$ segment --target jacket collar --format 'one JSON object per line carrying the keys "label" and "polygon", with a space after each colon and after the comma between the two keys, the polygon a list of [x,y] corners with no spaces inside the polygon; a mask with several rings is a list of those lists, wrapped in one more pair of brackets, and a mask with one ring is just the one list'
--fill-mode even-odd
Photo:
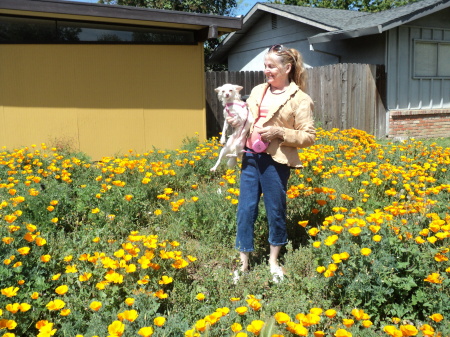
{"label": "jacket collar", "polygon": [[[281,94],[283,99],[279,105],[271,107],[266,118],[266,121],[270,120],[273,116],[279,109],[282,106],[286,104],[290,97],[300,90],[295,82],[291,81],[288,87],[285,92]],[[255,108],[251,110],[255,119],[258,117],[260,105],[265,94],[269,87],[269,83],[264,83],[264,85],[258,86],[253,94],[255,98],[248,104]]]}

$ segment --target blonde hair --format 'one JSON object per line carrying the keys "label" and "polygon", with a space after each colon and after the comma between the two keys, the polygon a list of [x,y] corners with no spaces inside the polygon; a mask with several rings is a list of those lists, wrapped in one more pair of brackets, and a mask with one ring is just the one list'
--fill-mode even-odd
{"label": "blonde hair", "polygon": [[279,57],[283,66],[291,63],[291,70],[289,73],[289,80],[295,82],[303,92],[306,88],[307,74],[303,62],[302,54],[297,50],[293,48],[287,48],[281,45],[275,45],[270,48],[267,55],[273,54]]}

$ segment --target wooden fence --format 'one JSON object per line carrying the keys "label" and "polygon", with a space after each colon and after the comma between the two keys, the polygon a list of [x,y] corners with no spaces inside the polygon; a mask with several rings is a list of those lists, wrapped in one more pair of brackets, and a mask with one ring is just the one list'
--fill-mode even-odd
{"label": "wooden fence", "polygon": [[[314,113],[316,125],[328,130],[335,128],[343,129],[356,128],[365,131],[378,137],[386,137],[386,120],[385,87],[386,79],[384,66],[380,65],[356,64],[335,64],[307,69],[308,79],[306,92],[310,95],[315,104]],[[218,99],[214,89],[225,83],[231,83],[243,86],[242,95],[249,95],[252,88],[256,85],[264,82],[265,78],[263,72],[227,72],[206,72],[206,93],[207,127],[208,137],[215,136],[221,131],[224,119],[222,106]]]}

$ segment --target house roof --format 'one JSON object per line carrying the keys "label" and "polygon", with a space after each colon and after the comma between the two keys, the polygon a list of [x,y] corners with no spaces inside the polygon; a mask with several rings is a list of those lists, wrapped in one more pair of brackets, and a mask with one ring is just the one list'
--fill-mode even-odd
{"label": "house roof", "polygon": [[334,31],[326,32],[313,36],[308,39],[311,44],[327,42],[335,40],[370,35],[383,32],[439,11],[444,9],[450,7],[450,0],[422,0],[407,5],[380,12],[372,13],[365,13],[365,15],[352,18],[343,26],[339,29]]}
{"label": "house roof", "polygon": [[42,17],[77,20],[139,25],[157,27],[166,27],[184,29],[197,31],[206,30],[207,38],[212,38],[235,31],[242,28],[242,18],[230,17],[223,16],[175,11],[152,9],[128,6],[109,5],[103,4],[70,1],[54,0],[0,0],[0,14],[17,15],[35,17]]}
{"label": "house roof", "polygon": [[241,39],[262,16],[268,13],[278,15],[299,22],[324,30],[324,32],[308,38],[310,44],[328,42],[333,40],[353,38],[363,36],[377,34],[441,10],[450,6],[450,0],[423,0],[400,7],[384,11],[373,13],[345,10],[310,7],[264,3],[257,3],[248,13],[244,18],[242,29],[229,34],[216,49],[208,61],[211,63],[223,61],[232,47]]}

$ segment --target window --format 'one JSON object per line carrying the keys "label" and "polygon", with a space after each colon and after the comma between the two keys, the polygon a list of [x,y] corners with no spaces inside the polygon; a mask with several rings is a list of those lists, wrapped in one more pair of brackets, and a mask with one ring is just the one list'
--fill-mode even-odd
{"label": "window", "polygon": [[413,76],[417,78],[435,78],[450,77],[450,55],[450,42],[438,41],[430,41],[416,40],[414,44],[414,65]]}
{"label": "window", "polygon": [[118,25],[110,24],[47,19],[38,19],[22,17],[18,17],[0,16],[0,43],[107,43],[150,44],[195,44],[195,36],[193,31],[137,26]]}

